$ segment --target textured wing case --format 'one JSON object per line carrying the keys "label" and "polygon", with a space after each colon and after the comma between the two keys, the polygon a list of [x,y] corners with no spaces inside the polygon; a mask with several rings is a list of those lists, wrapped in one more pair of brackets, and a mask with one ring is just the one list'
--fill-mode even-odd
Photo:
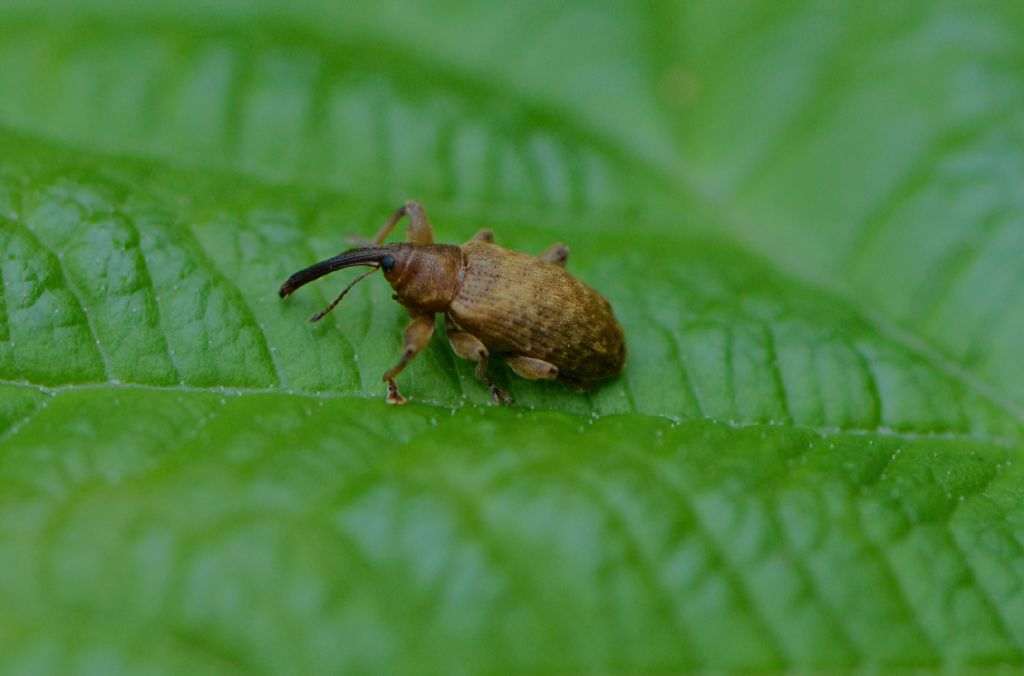
{"label": "textured wing case", "polygon": [[609,377],[619,372],[624,364],[626,352],[622,330],[607,300],[596,291],[567,272],[564,268],[529,255],[505,249],[490,243],[474,241],[463,245],[465,269],[461,286],[447,313],[460,328],[478,338],[494,353],[538,358],[557,365],[561,376],[574,379],[587,380]]}

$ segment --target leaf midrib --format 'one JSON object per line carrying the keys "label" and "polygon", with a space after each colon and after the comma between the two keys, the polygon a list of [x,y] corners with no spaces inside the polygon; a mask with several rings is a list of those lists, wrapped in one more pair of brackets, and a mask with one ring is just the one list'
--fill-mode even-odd
{"label": "leaf midrib", "polygon": [[[950,432],[911,432],[887,428],[869,429],[813,426],[786,422],[740,422],[708,416],[682,419],[674,416],[635,412],[599,414],[595,412],[588,414],[558,409],[526,408],[516,405],[508,412],[552,413],[590,422],[600,419],[626,418],[665,421],[674,425],[691,421],[701,421],[723,425],[736,430],[766,427],[810,432],[824,439],[844,435],[871,438],[912,441],[928,440],[961,441],[987,444],[1014,451],[1021,450],[1020,439]],[[223,387],[204,387],[185,385],[164,386],[141,383],[97,383],[50,386],[24,381],[0,380],[0,386],[27,388],[47,396],[46,403],[63,393],[78,392],[129,392],[136,391],[229,396],[284,396],[314,400],[346,400],[381,401],[382,396],[346,391],[329,391],[309,392],[282,388]],[[491,408],[491,404],[470,404],[456,407],[428,398],[415,397],[410,399],[411,406],[424,406],[448,413],[453,410]],[[48,406],[45,402],[20,421],[15,421],[0,436],[0,443],[7,441],[13,429],[23,427],[26,422]]]}

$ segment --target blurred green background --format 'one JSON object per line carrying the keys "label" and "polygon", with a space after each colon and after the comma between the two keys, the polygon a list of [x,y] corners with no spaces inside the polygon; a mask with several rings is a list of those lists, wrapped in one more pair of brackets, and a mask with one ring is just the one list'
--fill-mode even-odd
{"label": "blurred green background", "polygon": [[[1008,669],[1024,665],[1024,560],[1021,555],[1024,303],[1024,6],[1017,2],[750,2],[313,2],[0,2],[0,609],[0,670],[15,673],[627,672],[709,670]],[[492,370],[520,405],[500,410],[439,335],[399,379],[410,405],[387,408],[380,376],[398,357],[405,318],[381,280],[369,279],[320,325],[306,323],[353,275],[334,275],[280,303],[275,290],[288,273],[344,248],[346,235],[370,233],[406,198],[424,202],[441,241],[461,242],[482,226],[511,248],[539,252],[558,239],[571,246],[569,269],[607,295],[626,329],[630,359],[623,376],[585,393]]]}

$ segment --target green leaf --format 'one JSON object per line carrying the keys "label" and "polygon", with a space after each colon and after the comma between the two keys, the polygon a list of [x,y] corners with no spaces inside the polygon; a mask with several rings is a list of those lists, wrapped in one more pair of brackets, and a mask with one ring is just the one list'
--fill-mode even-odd
{"label": "green leaf", "polygon": [[[3,671],[52,673],[642,671],[1022,667],[1024,659],[1024,568],[1021,557],[1024,429],[1024,297],[1021,121],[1024,12],[1008,0],[965,9],[922,2],[634,3],[306,3],[83,2],[60,7],[59,20],[35,3],[12,1],[0,10],[0,507],[0,643]],[[319,325],[306,322],[352,277],[339,272],[280,302],[275,289],[289,273],[342,248],[347,234],[368,234],[406,197],[423,201],[442,240],[459,242],[486,225],[509,247],[538,252],[558,239],[571,245],[570,269],[609,297],[625,329],[631,354],[623,375],[585,394],[492,369],[519,406],[500,410],[439,335],[399,378],[409,406],[386,407],[380,375],[397,360],[405,316],[380,279],[367,280]]]}

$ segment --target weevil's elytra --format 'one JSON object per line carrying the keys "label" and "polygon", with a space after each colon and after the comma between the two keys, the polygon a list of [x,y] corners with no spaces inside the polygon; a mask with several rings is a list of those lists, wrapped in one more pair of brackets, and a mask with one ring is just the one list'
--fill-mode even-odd
{"label": "weevil's elytra", "polygon": [[[618,374],[625,365],[626,349],[623,332],[606,298],[565,270],[569,249],[559,242],[536,256],[509,250],[494,243],[491,230],[483,230],[463,245],[435,244],[433,229],[420,203],[410,201],[398,209],[370,241],[295,273],[279,289],[282,299],[303,285],[336,270],[360,264],[372,269],[353,280],[329,306],[310,319],[316,322],[335,307],[355,284],[379,268],[394,290],[393,298],[405,307],[413,319],[405,331],[403,352],[398,363],[384,374],[388,403],[400,404],[406,402],[394,382],[400,371],[426,346],[434,332],[436,314],[445,314],[447,338],[456,355],[476,363],[476,375],[488,388],[495,403],[512,404],[511,397],[488,378],[487,367],[491,354],[504,359],[518,376],[531,380],[560,378],[577,388]],[[384,245],[383,241],[403,216],[408,216],[407,242]]]}

